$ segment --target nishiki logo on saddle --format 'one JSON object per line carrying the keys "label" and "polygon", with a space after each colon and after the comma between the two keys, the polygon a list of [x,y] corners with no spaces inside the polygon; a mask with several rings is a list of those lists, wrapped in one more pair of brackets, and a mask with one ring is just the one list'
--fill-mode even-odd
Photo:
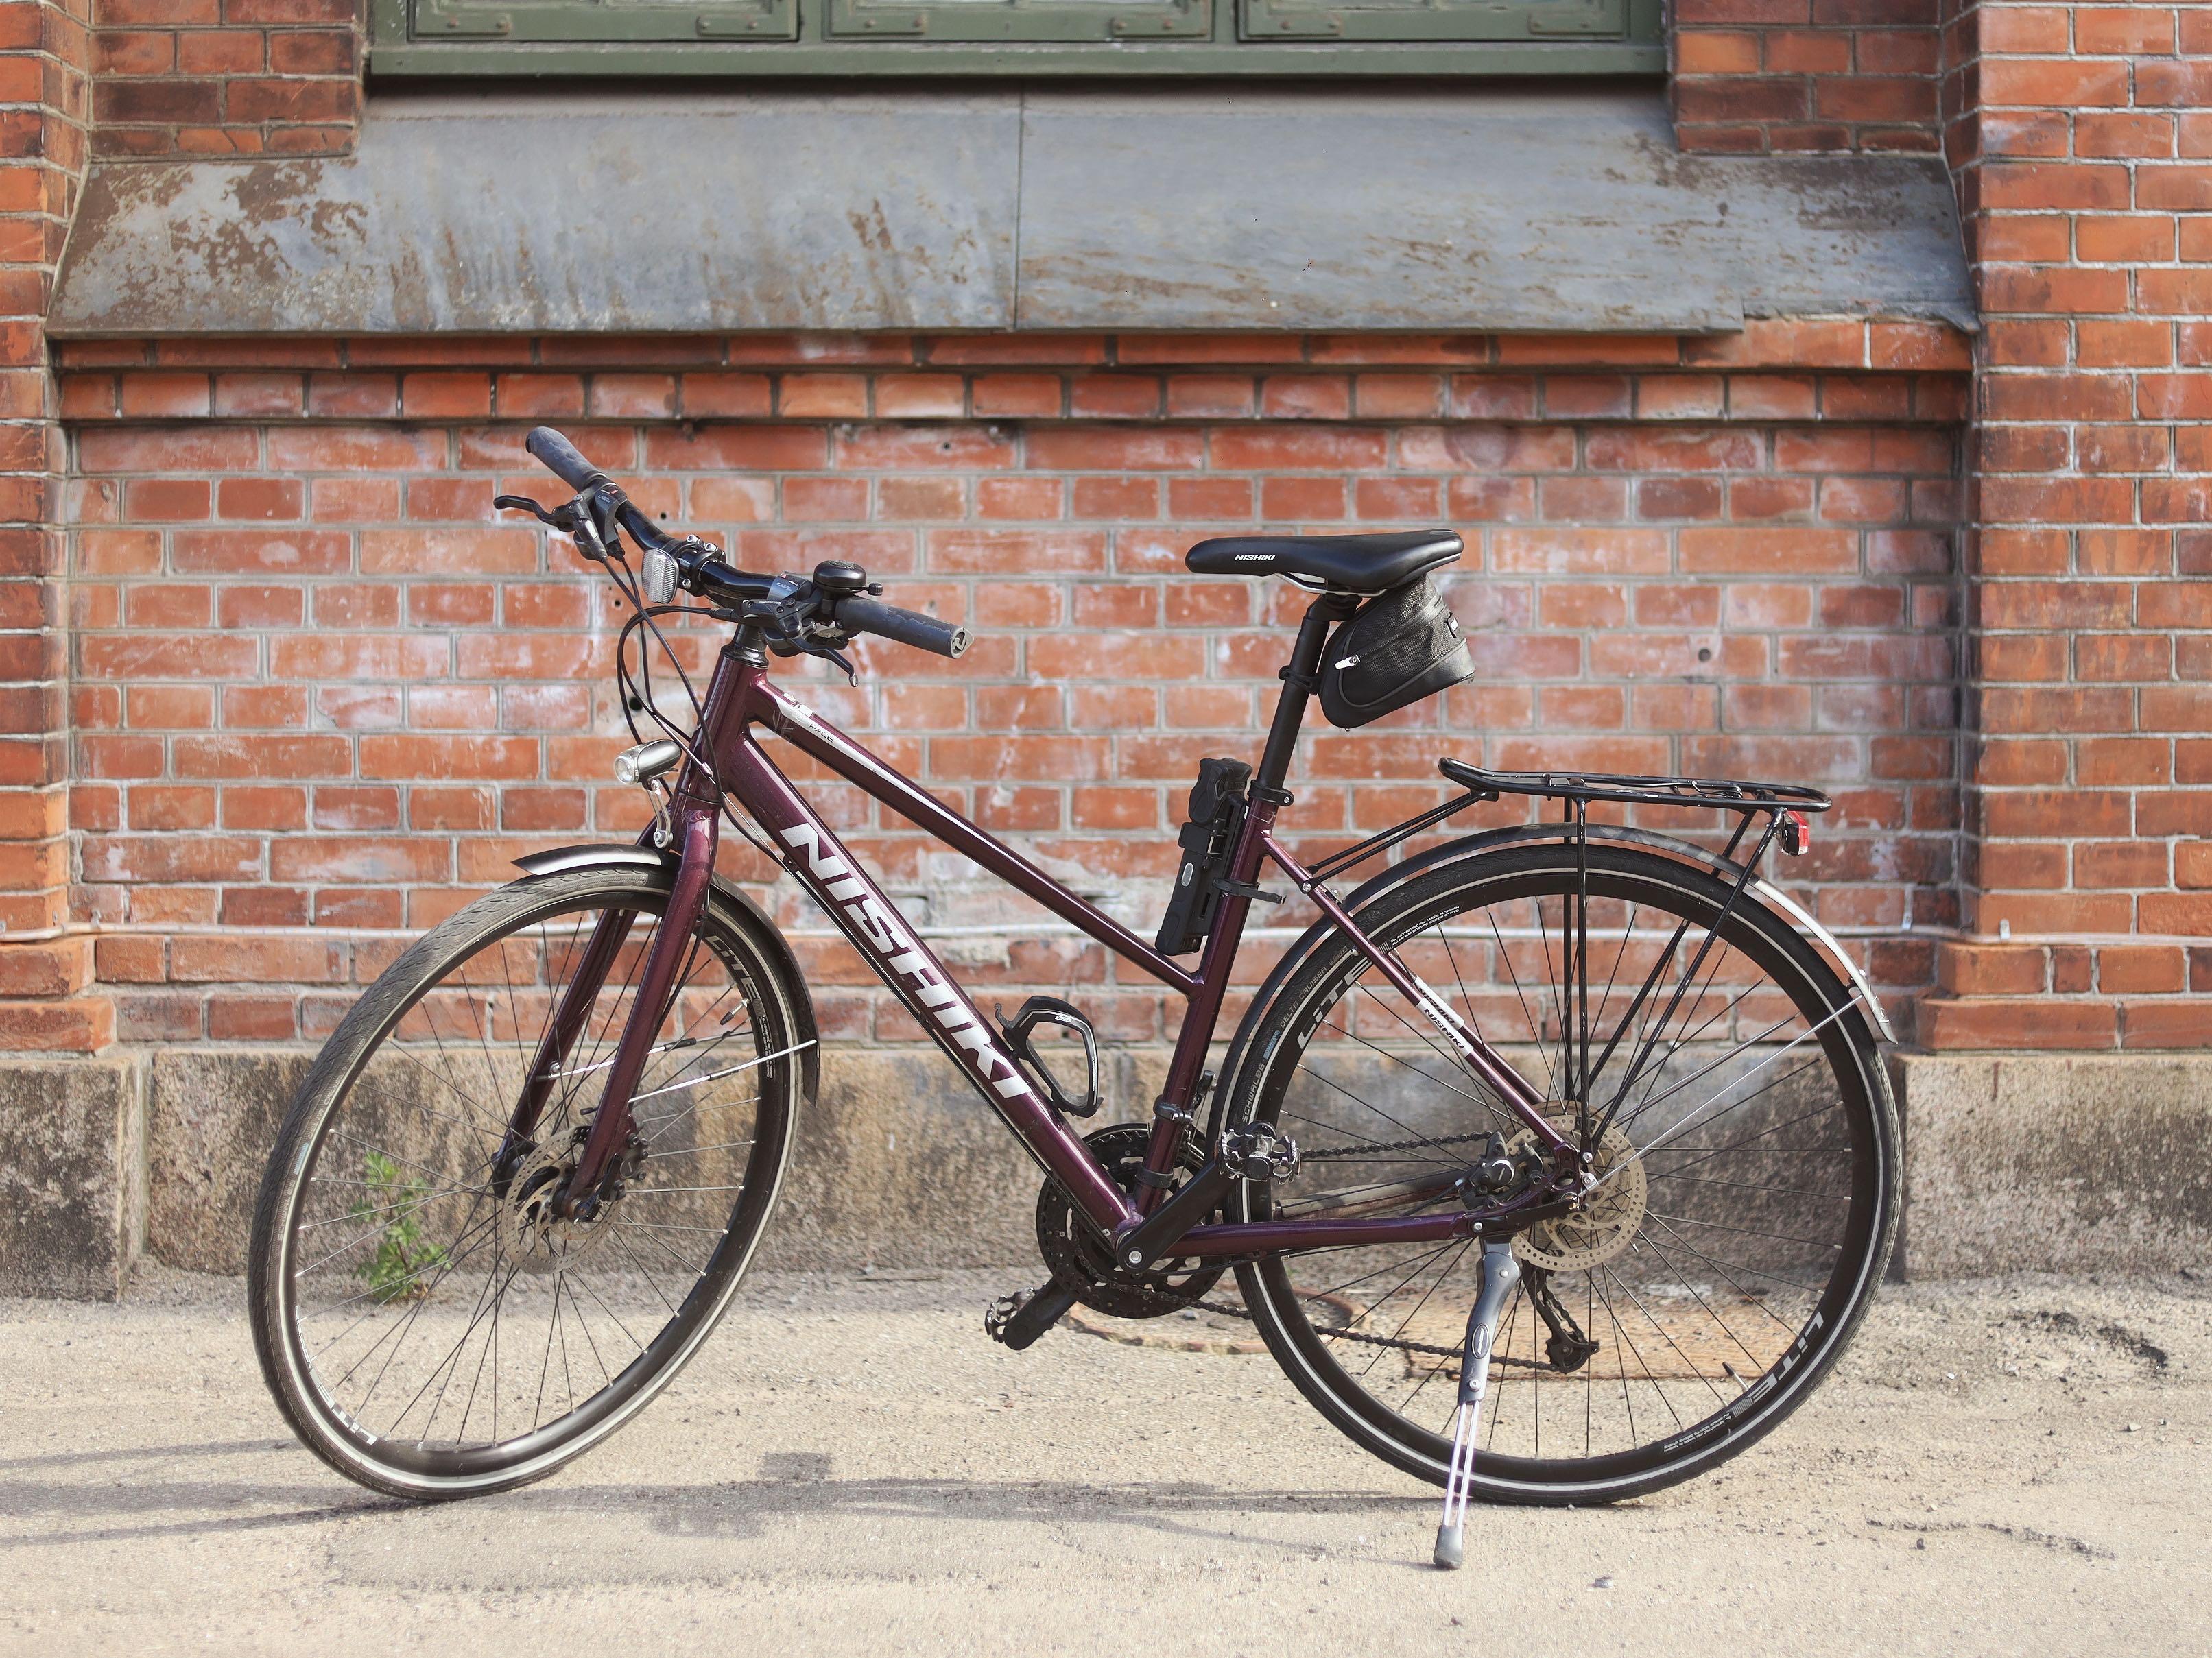
{"label": "nishiki logo on saddle", "polygon": [[927,1006],[953,1044],[975,1054],[993,1088],[1002,1098],[1036,1095],[1020,1070],[998,1048],[980,1018],[932,967],[893,911],[866,892],[865,885],[842,858],[823,852],[820,832],[811,824],[798,824],[782,831],[782,838],[795,849],[805,849],[810,873],[823,881],[825,896],[843,907],[848,916],[890,969],[909,979],[919,999]]}

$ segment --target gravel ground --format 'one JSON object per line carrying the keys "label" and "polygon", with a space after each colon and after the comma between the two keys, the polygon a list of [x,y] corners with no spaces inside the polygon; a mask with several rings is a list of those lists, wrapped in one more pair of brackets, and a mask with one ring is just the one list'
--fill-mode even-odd
{"label": "gravel ground", "polygon": [[1605,1510],[1478,1509],[1461,1573],[1429,1569],[1435,1494],[1358,1453],[1304,1405],[1267,1357],[1135,1348],[1064,1329],[1018,1356],[982,1337],[978,1310],[1019,1273],[757,1278],[702,1357],[639,1423],[543,1485],[464,1504],[409,1508],[351,1488],[292,1443],[261,1388],[236,1282],[153,1274],[119,1307],[0,1300],[0,1543],[13,1567],[0,1587],[0,1651],[339,1654],[556,1641],[629,1651],[859,1652],[1090,1652],[1147,1641],[1209,1655],[1494,1650],[1504,1637],[1592,1654],[2203,1652],[2212,1642],[2212,1276],[2155,1282],[2018,1279],[1891,1290],[1829,1385],[1773,1437],[1704,1480]]}

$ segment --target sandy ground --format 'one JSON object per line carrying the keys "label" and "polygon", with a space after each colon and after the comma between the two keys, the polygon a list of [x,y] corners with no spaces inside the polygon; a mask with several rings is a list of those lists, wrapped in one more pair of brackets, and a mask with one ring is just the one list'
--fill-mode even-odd
{"label": "sandy ground", "polygon": [[2212,1274],[2153,1283],[2021,1280],[1891,1290],[1836,1377],[1774,1437],[1703,1480],[1608,1510],[1479,1509],[1468,1527],[1468,1570],[1430,1569],[1435,1494],[1357,1452],[1302,1403],[1267,1358],[1134,1348],[1063,1330],[1015,1356],[981,1336],[978,1309],[1018,1274],[757,1278],[701,1358],[636,1425],[541,1485],[465,1504],[409,1508],[352,1489],[290,1442],[262,1390],[235,1283],[161,1277],[120,1307],[1,1301],[0,1651],[315,1653],[435,1650],[811,1653],[1097,1652],[1153,1642],[1176,1654],[1495,1652],[1504,1643],[1578,1654],[2205,1652],[2212,1632]]}

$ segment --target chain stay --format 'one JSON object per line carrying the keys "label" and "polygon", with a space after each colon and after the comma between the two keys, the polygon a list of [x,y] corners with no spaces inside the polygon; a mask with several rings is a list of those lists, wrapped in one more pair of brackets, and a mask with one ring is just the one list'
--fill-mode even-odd
{"label": "chain stay", "polygon": [[[1377,1157],[1393,1153],[1487,1141],[1487,1132],[1429,1139],[1419,1139],[1352,1148],[1300,1151],[1305,1163]],[[1329,1339],[1346,1340],[1391,1350],[1457,1360],[1462,1357],[1462,1350],[1357,1332],[1337,1330],[1322,1333]],[[1252,1315],[1243,1307],[1206,1299],[1195,1304],[1204,1309],[1249,1321]],[[1550,1371],[1552,1364],[1492,1355],[1492,1365]],[[1447,1379],[1456,1379],[1457,1370],[1446,1371]]]}

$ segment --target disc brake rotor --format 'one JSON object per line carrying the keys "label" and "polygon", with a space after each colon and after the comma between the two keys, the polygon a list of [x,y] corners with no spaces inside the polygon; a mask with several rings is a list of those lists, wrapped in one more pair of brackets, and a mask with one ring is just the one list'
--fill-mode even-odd
{"label": "disc brake rotor", "polygon": [[574,1171],[581,1136],[574,1143],[543,1146],[529,1154],[516,1169],[508,1187],[504,1241],[510,1254],[526,1271],[573,1263],[603,1243],[611,1234],[611,1202],[602,1204],[592,1218],[582,1220],[558,1217],[552,1206]]}
{"label": "disc brake rotor", "polygon": [[[1644,1221],[1649,1206],[1646,1171],[1626,1132],[1617,1124],[1608,1127],[1596,1145],[1591,1171],[1598,1183],[1586,1193],[1577,1211],[1534,1224],[1516,1236],[1512,1245],[1513,1254],[1524,1264],[1555,1272],[1585,1270],[1607,1264],[1628,1249]],[[1570,1140],[1577,1136],[1576,1106],[1570,1101],[1564,1108],[1547,1111],[1547,1116]],[[1535,1144],[1534,1131],[1524,1129],[1510,1143],[1509,1151],[1516,1153]]]}

